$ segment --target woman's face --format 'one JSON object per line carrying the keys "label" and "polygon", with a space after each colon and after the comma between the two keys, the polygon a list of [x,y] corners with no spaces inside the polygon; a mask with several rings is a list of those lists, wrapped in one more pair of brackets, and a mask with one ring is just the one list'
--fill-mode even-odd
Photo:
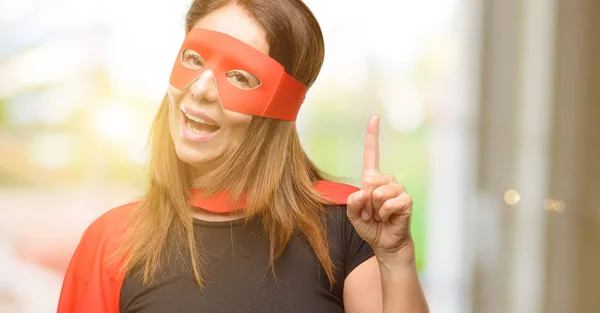
{"label": "woman's face", "polygon": [[[238,147],[251,121],[252,116],[225,110],[220,103],[217,84],[213,72],[205,69],[197,80],[185,90],[180,90],[169,84],[168,95],[170,99],[169,116],[170,132],[178,157],[184,162],[194,167],[197,172],[201,173],[215,168]],[[227,34],[239,40],[268,55],[269,49],[264,30],[246,13],[240,8],[234,5],[230,5],[214,11],[197,22],[194,27],[216,31]],[[247,85],[256,84],[256,78],[247,73],[238,73],[231,78],[238,84],[242,82]],[[192,54],[188,56],[184,52],[183,62],[202,62]]]}

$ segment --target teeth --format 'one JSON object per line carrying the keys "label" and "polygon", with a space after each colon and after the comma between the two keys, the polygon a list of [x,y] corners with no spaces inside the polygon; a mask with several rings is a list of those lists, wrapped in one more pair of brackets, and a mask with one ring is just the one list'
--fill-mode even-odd
{"label": "teeth", "polygon": [[218,126],[217,124],[206,121],[199,117],[194,116],[190,114],[182,107],[182,111],[186,116],[188,118],[196,122],[212,126]]}
{"label": "teeth", "polygon": [[197,135],[206,136],[212,134],[212,132],[206,131],[201,131],[194,128],[190,121],[187,121],[187,128],[193,133]]}

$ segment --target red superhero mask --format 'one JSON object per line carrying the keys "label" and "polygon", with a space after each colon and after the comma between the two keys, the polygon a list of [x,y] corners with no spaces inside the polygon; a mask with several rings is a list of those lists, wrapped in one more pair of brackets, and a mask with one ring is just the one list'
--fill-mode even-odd
{"label": "red superhero mask", "polygon": [[[291,121],[295,121],[300,107],[306,95],[308,88],[285,72],[282,65],[267,55],[231,36],[219,32],[198,28],[192,28],[187,34],[174,65],[170,80],[170,84],[177,89],[184,90],[197,80],[205,70],[210,69],[213,73],[217,84],[219,99],[224,109],[250,115]],[[240,72],[248,74],[256,78],[254,84],[243,86],[236,81],[244,76],[238,76]]]}
{"label": "red superhero mask", "polygon": [[[197,79],[204,69],[211,69],[215,75],[219,90],[219,97],[224,108],[241,113],[293,121],[304,98],[307,88],[289,76],[276,61],[227,35],[200,29],[193,29],[188,34],[175,64],[171,78],[171,84],[176,88],[185,89]],[[71,260],[66,273],[57,309],[57,313],[120,313],[120,294],[124,280],[124,273],[119,270],[122,261],[110,262],[121,245],[124,231],[129,225],[130,218],[138,206],[137,201],[111,210],[95,221],[85,232]],[[236,206],[228,202],[226,191],[210,198],[201,198],[201,190],[192,190],[193,198],[190,204],[215,212],[228,212],[241,209],[244,205],[244,198]],[[315,182],[315,189],[335,204],[343,206],[351,193],[360,190],[353,186],[327,181]],[[241,90],[230,83],[226,75],[230,70],[242,70],[256,76],[261,82],[260,86],[251,90]],[[187,48],[195,50],[206,62],[199,68],[192,69],[184,66],[181,61],[182,54]]]}

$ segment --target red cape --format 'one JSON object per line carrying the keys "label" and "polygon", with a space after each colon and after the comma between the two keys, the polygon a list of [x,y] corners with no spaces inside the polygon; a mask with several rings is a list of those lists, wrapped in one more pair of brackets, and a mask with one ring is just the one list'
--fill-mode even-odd
{"label": "red cape", "polygon": [[[124,224],[136,206],[136,201],[110,210],[93,222],[85,231],[72,257],[66,272],[60,296],[57,313],[119,313],[120,292],[124,277],[117,272],[116,268],[108,263],[107,259],[119,246],[119,239],[124,229]],[[323,181],[316,184],[316,188],[325,196],[335,203],[340,205],[345,204],[348,196],[359,189],[354,186],[327,181]]]}

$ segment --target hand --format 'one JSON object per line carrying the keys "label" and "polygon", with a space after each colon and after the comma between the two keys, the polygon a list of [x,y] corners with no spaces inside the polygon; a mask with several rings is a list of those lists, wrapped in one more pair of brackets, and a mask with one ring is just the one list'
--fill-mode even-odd
{"label": "hand", "polygon": [[360,237],[371,245],[377,256],[395,254],[407,246],[410,251],[410,257],[414,257],[412,242],[410,234],[410,219],[412,211],[412,199],[406,192],[404,186],[398,184],[393,176],[381,174],[379,170],[379,119],[376,115],[369,120],[365,142],[363,162],[363,172],[361,190],[350,195],[347,200],[347,215]]}

